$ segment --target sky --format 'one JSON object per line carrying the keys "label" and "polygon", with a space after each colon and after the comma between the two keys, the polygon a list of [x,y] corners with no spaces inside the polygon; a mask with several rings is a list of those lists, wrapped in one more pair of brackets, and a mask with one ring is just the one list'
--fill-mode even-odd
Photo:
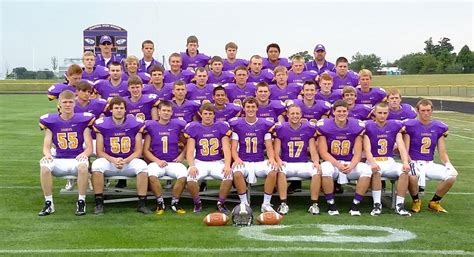
{"label": "sky", "polygon": [[412,52],[423,52],[424,41],[431,37],[435,43],[443,37],[449,37],[456,53],[466,44],[474,51],[474,1],[369,1],[343,0],[297,1],[163,1],[122,1],[118,0],[86,1],[24,1],[0,0],[0,78],[4,77],[7,70],[11,71],[14,67],[25,67],[29,70],[51,69],[51,57],[56,56],[62,65],[64,58],[80,58],[82,53],[82,40],[83,30],[93,25],[104,23],[118,25],[128,31],[128,53],[141,57],[141,41],[149,39],[155,42],[155,58],[161,60],[163,55],[167,58],[171,53],[185,51],[186,39],[190,34],[199,37],[199,51],[212,56],[217,55],[225,57],[225,43],[232,41],[238,43],[238,57],[247,59],[254,54],[266,56],[265,49],[268,44],[275,42],[281,46],[281,56],[286,57],[298,52],[307,50],[311,53],[318,42],[326,46],[327,59],[333,62],[340,56],[346,56],[349,60],[357,52],[364,54],[377,54],[383,62],[392,61]]}

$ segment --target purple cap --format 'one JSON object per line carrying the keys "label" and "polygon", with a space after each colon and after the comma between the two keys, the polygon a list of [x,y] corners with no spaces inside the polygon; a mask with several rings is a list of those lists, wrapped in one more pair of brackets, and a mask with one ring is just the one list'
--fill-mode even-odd
{"label": "purple cap", "polygon": [[325,51],[325,47],[321,44],[317,44],[314,49],[314,52],[321,51]]}
{"label": "purple cap", "polygon": [[108,42],[112,43],[112,39],[108,36],[107,35],[103,35],[100,39],[100,44],[102,44],[106,42]]}

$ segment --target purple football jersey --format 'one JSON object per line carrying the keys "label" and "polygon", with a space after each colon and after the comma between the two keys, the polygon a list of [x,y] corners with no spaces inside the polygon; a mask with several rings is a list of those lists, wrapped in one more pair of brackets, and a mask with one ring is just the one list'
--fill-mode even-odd
{"label": "purple football jersey", "polygon": [[76,92],[76,87],[74,86],[63,83],[57,83],[48,88],[48,90],[47,95],[49,100],[59,99],[58,98],[60,93],[66,90],[69,90],[73,92]]}
{"label": "purple football jersey", "polygon": [[312,106],[307,106],[304,102],[303,100],[297,99],[293,101],[293,103],[301,107],[302,113],[302,122],[310,121],[316,123],[316,121],[320,119],[324,115],[328,116],[330,114],[331,110],[331,104],[325,101],[319,100],[315,100]]}
{"label": "purple football jersey", "polygon": [[116,55],[112,54],[110,59],[107,62],[106,59],[99,53],[97,54],[96,55],[95,62],[95,66],[99,66],[98,65],[108,68],[109,64],[113,62],[119,62],[119,64],[122,60],[121,57]]}
{"label": "purple football jersey", "polygon": [[402,103],[399,110],[398,111],[396,110],[389,109],[388,119],[394,119],[398,120],[413,119],[417,117],[417,115],[416,111],[411,105],[403,103]]}
{"label": "purple football jersey", "polygon": [[352,71],[348,71],[348,73],[342,78],[338,76],[335,72],[329,72],[329,76],[330,74],[333,78],[333,89],[342,89],[345,87],[343,86],[348,86],[357,87],[359,80],[358,75]]}
{"label": "purple football jersey", "polygon": [[216,107],[215,110],[215,120],[218,121],[228,121],[233,118],[235,117],[239,117],[241,113],[242,109],[243,108],[239,105],[231,103],[226,103],[228,104],[225,104],[223,109],[221,110]]}
{"label": "purple football jersey", "polygon": [[172,101],[173,103],[173,114],[172,118],[178,118],[183,120],[189,123],[193,121],[193,117],[197,114],[200,107],[200,101],[184,100],[184,102],[179,107],[176,102],[177,101]]}
{"label": "purple football jersey", "polygon": [[363,122],[353,118],[348,118],[347,122],[345,127],[341,128],[336,125],[334,119],[323,119],[317,122],[317,131],[318,135],[322,135],[326,137],[327,143],[327,147],[330,154],[337,160],[347,161],[351,161],[353,154],[353,150],[356,138],[364,134],[364,124]]}
{"label": "purple football jersey", "polygon": [[288,162],[308,162],[309,142],[310,139],[316,137],[316,128],[314,123],[308,122],[301,123],[300,127],[296,130],[291,127],[288,122],[276,123],[273,133],[273,137],[280,139],[281,143],[281,152],[280,157],[283,161]]}
{"label": "purple football jersey", "polygon": [[127,81],[123,81],[123,80],[116,86],[112,85],[111,81],[109,80],[99,80],[94,83],[94,88],[97,92],[103,99],[108,99],[117,96],[125,97],[130,95],[129,91],[128,90],[128,85]]}
{"label": "purple football jersey", "polygon": [[96,117],[94,118],[99,118],[101,114],[105,112],[107,107],[108,102],[104,99],[97,98],[95,99],[90,99],[90,101],[84,106],[81,105],[76,99],[75,104],[74,112],[77,113],[82,113],[87,112],[91,113]]}
{"label": "purple football jersey", "polygon": [[148,84],[144,85],[144,87],[142,91],[142,94],[153,94],[157,95],[158,99],[163,100],[170,100],[173,98],[173,94],[172,90],[173,88],[173,84],[171,83],[167,83],[163,84],[161,89],[157,90],[153,84]]}
{"label": "purple football jersey", "polygon": [[212,71],[209,71],[208,74],[208,79],[207,83],[214,84],[222,85],[228,83],[230,83],[234,81],[234,75],[232,72],[228,71],[222,71],[222,73],[221,74],[216,76]]}
{"label": "purple football jersey", "polygon": [[287,87],[283,88],[281,88],[275,84],[271,85],[270,86],[270,93],[271,91],[270,98],[272,100],[277,100],[284,101],[297,99],[298,96],[301,92],[302,88],[302,84],[294,83],[290,83]]}
{"label": "purple football jersey", "polygon": [[179,73],[177,74],[173,74],[170,70],[166,70],[164,76],[164,83],[173,83],[176,81],[180,80],[185,82],[186,84],[191,83],[191,82],[195,75],[195,73],[191,71],[187,70],[183,70]]}
{"label": "purple football jersey", "polygon": [[320,90],[318,90],[315,96],[315,99],[318,100],[323,100],[328,102],[332,104],[338,100],[342,100],[342,90],[338,89],[334,89],[329,95],[326,95],[322,94]]}
{"label": "purple football jersey", "polygon": [[213,88],[218,85],[212,84],[207,84],[202,88],[199,87],[195,84],[191,83],[186,85],[187,92],[186,99],[191,100],[197,100],[201,103],[209,102],[213,102],[214,101],[212,97],[213,95]]}
{"label": "purple football jersey", "polygon": [[161,63],[153,58],[152,58],[151,62],[147,65],[147,64],[144,59],[145,58],[143,58],[139,60],[138,67],[138,72],[148,73],[149,75],[149,72],[152,66],[158,66],[163,67],[162,63]]}
{"label": "purple football jersey", "polygon": [[186,124],[185,120],[175,119],[171,119],[167,125],[161,124],[157,121],[149,120],[145,121],[145,129],[144,133],[148,133],[151,138],[151,143],[150,148],[153,155],[161,160],[164,160],[168,162],[171,162],[177,158],[180,153],[178,143],[179,145],[180,136]]}
{"label": "purple football jersey", "polygon": [[98,65],[94,67],[92,72],[91,73],[87,73],[84,67],[83,69],[82,76],[82,80],[87,80],[91,82],[92,83],[100,79],[107,79],[109,76],[109,72],[107,68],[99,65]]}
{"label": "purple football jersey", "polygon": [[279,58],[277,63],[276,64],[272,63],[267,59],[269,58],[263,58],[263,60],[262,65],[264,69],[269,69],[273,71],[277,66],[283,66],[287,68],[288,69],[290,69],[292,65],[290,61],[286,58]]}
{"label": "purple football jersey", "polygon": [[224,85],[228,100],[230,102],[242,105],[243,100],[248,97],[253,97],[255,96],[256,86],[255,88],[256,83],[251,82],[247,82],[244,88],[239,87],[238,85],[234,83],[230,83],[226,85]]}
{"label": "purple football jersey", "polygon": [[99,133],[102,135],[104,143],[104,152],[113,157],[118,158],[126,158],[133,154],[135,145],[135,138],[138,133],[142,133],[144,129],[145,125],[143,120],[132,116],[128,114],[123,124],[119,125],[115,124],[112,117],[103,117],[95,121],[94,126],[94,130],[98,135]]}
{"label": "purple football jersey", "polygon": [[238,135],[238,152],[239,156],[243,161],[252,162],[257,162],[264,161],[265,153],[265,134],[270,133],[273,127],[273,122],[263,119],[257,119],[256,123],[250,124],[246,122],[245,118],[235,118],[230,121],[231,130]]}
{"label": "purple football jersey", "polygon": [[223,159],[222,145],[221,142],[222,138],[226,136],[229,138],[232,132],[227,122],[218,121],[209,126],[206,126],[199,122],[190,122],[184,129],[184,134],[185,138],[194,138],[196,145],[196,153],[195,158],[202,161],[215,161]]}
{"label": "purple football jersey", "polygon": [[249,61],[242,59],[234,59],[236,60],[232,63],[229,62],[228,59],[224,59],[223,66],[223,71],[234,71],[237,67],[242,66],[248,67]]}
{"label": "purple football jersey", "polygon": [[157,95],[153,94],[143,94],[138,101],[134,102],[131,99],[131,97],[126,97],[125,100],[127,104],[126,110],[126,114],[130,114],[145,121],[146,120],[150,120],[152,119],[151,112],[152,108],[158,106],[159,101],[160,101]]}
{"label": "purple football jersey", "polygon": [[311,71],[313,70],[310,71],[304,71],[298,74],[294,73],[293,71],[289,71],[288,74],[288,83],[304,83],[304,82],[309,80],[314,82],[318,74],[316,71]]}
{"label": "purple football jersey", "polygon": [[285,107],[284,103],[278,100],[270,100],[268,104],[267,105],[259,104],[257,112],[257,117],[263,118],[272,122],[274,122],[278,121],[278,116],[281,115],[285,115],[286,111],[286,107]]}
{"label": "purple football jersey", "polygon": [[369,137],[370,141],[371,148],[371,152],[374,157],[393,157],[393,152],[394,146],[396,142],[396,137],[399,132],[402,133],[404,130],[404,126],[402,122],[397,120],[387,120],[385,126],[381,127],[373,120],[368,120],[365,124],[365,134]]}
{"label": "purple football jersey", "polygon": [[62,119],[58,113],[45,114],[39,118],[39,125],[42,130],[49,129],[52,133],[52,142],[56,147],[56,158],[61,159],[70,159],[75,157],[84,151],[83,147],[84,143],[84,130],[93,124],[95,118],[93,114],[85,112],[86,113],[75,113],[71,119],[67,120]]}
{"label": "purple football jersey", "polygon": [[187,54],[187,50],[186,52],[181,52],[182,65],[181,66],[182,69],[185,70],[189,67],[195,69],[198,67],[205,67],[208,63],[211,58],[208,56],[204,54],[198,52],[198,53],[195,57],[191,57]]}
{"label": "purple football jersey", "polygon": [[386,93],[384,89],[376,87],[372,87],[367,93],[362,92],[360,88],[357,88],[357,95],[356,104],[363,104],[371,106],[376,106],[374,105],[385,100],[386,98]]}
{"label": "purple football jersey", "polygon": [[424,125],[417,119],[409,119],[404,122],[406,132],[410,137],[409,155],[412,160],[417,160],[432,161],[437,144],[439,138],[443,136],[447,138],[448,132],[448,126],[442,122],[437,120],[432,120],[429,125]]}
{"label": "purple football jersey", "polygon": [[316,62],[316,61],[313,60],[306,63],[305,68],[307,71],[311,70],[315,71],[319,74],[321,74],[328,71],[331,72],[335,72],[335,65],[332,63],[325,60],[324,64],[320,67],[319,68]]}
{"label": "purple football jersey", "polygon": [[272,70],[268,69],[262,69],[260,73],[261,74],[253,74],[252,71],[249,71],[249,76],[247,82],[257,82],[255,83],[261,82],[265,82],[269,84],[270,84],[273,82],[274,74]]}
{"label": "purple football jersey", "polygon": [[[360,120],[366,120],[370,119],[372,115],[372,111],[373,111],[371,107],[366,105],[360,104],[355,104],[354,108],[348,110],[348,117],[354,118]],[[331,117],[334,117],[333,110],[332,108],[331,111]]]}
{"label": "purple football jersey", "polygon": [[[148,84],[151,78],[151,77],[148,73],[142,72],[138,72],[138,73],[134,75],[138,76],[141,79],[143,84]],[[122,81],[128,81],[130,74],[126,73],[128,72],[123,72],[121,77],[122,79]]]}

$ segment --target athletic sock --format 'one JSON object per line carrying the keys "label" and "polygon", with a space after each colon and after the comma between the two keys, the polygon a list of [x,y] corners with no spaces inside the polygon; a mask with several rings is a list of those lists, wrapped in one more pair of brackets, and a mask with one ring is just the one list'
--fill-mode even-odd
{"label": "athletic sock", "polygon": [[263,204],[270,204],[272,196],[271,194],[264,193],[264,197]]}
{"label": "athletic sock", "polygon": [[397,205],[400,204],[404,204],[404,199],[406,198],[397,195],[396,199],[396,203]]}
{"label": "athletic sock", "polygon": [[442,197],[437,195],[438,194],[434,194],[433,199],[432,197],[431,201],[439,201],[443,198]]}
{"label": "athletic sock", "polygon": [[245,193],[241,194],[239,194],[239,196],[240,202],[248,205],[247,194]]}
{"label": "athletic sock", "polygon": [[374,204],[377,203],[381,203],[381,190],[376,190],[378,191],[372,191],[372,195],[374,203]]}

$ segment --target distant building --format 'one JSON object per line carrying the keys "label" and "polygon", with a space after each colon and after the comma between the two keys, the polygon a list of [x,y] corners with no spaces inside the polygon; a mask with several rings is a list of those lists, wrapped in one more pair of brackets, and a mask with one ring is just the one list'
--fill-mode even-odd
{"label": "distant building", "polygon": [[70,65],[75,64],[82,66],[82,58],[64,58],[63,64],[61,65],[59,65],[57,75],[58,78],[63,78],[63,77],[67,70]]}
{"label": "distant building", "polygon": [[378,75],[401,75],[401,71],[402,72],[398,67],[382,67],[376,71]]}

